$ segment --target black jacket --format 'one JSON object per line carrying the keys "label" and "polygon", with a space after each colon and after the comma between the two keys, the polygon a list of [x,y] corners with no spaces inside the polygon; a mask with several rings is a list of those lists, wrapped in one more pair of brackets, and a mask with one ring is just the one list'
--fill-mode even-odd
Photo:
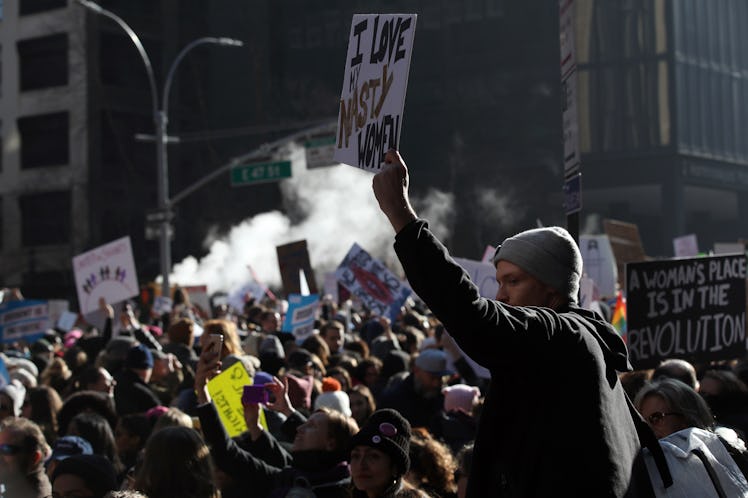
{"label": "black jacket", "polygon": [[491,371],[492,377],[479,424],[467,496],[497,495],[529,497],[568,496],[618,497],[626,495],[631,478],[632,466],[641,446],[616,372],[631,369],[624,343],[614,329],[597,314],[576,307],[558,311],[535,307],[514,307],[481,297],[466,272],[451,259],[446,249],[429,230],[426,221],[416,219],[396,235],[395,249],[411,285],[468,355]]}
{"label": "black jacket", "polygon": [[137,374],[128,368],[126,368],[114,375],[117,385],[115,386],[114,395],[115,403],[117,412],[120,416],[137,413],[143,413],[156,406],[161,404],[160,400],[152,390],[142,380]]}
{"label": "black jacket", "polygon": [[285,451],[277,441],[266,432],[257,440],[251,443],[250,451],[240,448],[235,441],[228,437],[212,402],[196,407],[205,439],[211,448],[211,453],[217,467],[234,479],[238,486],[247,490],[247,497],[283,497],[298,482],[307,482],[318,498],[340,498],[349,496],[351,483],[347,462],[336,460],[330,452],[316,451],[308,451],[291,454]]}

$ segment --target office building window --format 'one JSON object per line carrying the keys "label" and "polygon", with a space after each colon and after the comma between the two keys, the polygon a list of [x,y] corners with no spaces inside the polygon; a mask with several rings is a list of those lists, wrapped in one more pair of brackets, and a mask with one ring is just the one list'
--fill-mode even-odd
{"label": "office building window", "polygon": [[55,191],[51,192],[36,193],[23,195],[19,199],[22,227],[21,226],[22,244],[25,247],[68,243],[70,239],[71,225],[71,191]]}
{"label": "office building window", "polygon": [[17,42],[17,47],[19,58],[19,85],[21,91],[26,91],[57,86],[68,85],[68,40],[66,32],[32,39],[28,39]]}
{"label": "office building window", "polygon": [[21,139],[21,168],[30,168],[60,165],[66,165],[69,161],[69,116],[67,112],[60,112],[48,114],[18,118],[18,128]]}
{"label": "office building window", "polygon": [[32,14],[64,7],[67,5],[67,0],[20,0],[19,5],[19,14],[22,16]]}

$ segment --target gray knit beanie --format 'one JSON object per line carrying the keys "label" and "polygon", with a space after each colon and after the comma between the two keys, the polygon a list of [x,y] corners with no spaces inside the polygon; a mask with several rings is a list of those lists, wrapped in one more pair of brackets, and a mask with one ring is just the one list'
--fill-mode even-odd
{"label": "gray knit beanie", "polygon": [[516,265],[542,282],[568,297],[570,303],[576,304],[583,264],[581,255],[576,243],[566,229],[559,227],[548,227],[524,231],[506,239],[497,250],[493,259],[493,265],[497,264],[499,260],[505,260]]}

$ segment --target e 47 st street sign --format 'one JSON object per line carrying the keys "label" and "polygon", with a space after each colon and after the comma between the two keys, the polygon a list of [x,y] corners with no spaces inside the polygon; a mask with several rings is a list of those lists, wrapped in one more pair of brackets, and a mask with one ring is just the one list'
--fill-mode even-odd
{"label": "e 47 st street sign", "polygon": [[266,162],[235,166],[231,168],[231,186],[239,186],[276,181],[282,179],[291,177],[291,161],[277,161],[273,162]]}

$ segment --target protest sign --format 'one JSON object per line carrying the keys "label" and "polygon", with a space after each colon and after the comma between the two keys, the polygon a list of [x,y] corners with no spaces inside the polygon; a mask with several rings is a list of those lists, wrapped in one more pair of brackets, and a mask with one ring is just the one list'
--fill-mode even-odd
{"label": "protest sign", "polygon": [[[206,383],[208,390],[221,420],[229,436],[234,438],[247,430],[241,399],[245,385],[252,385],[252,380],[241,362],[237,362]],[[267,430],[264,413],[260,410],[260,422]]]}
{"label": "protest sign", "polygon": [[594,281],[590,278],[586,276],[582,276],[580,280],[580,284],[579,297],[580,307],[586,309],[592,309],[592,305],[597,302],[594,295]]}
{"label": "protest sign", "polygon": [[583,261],[583,269],[585,274],[594,281],[597,287],[600,298],[607,299],[616,296],[616,286],[618,279],[618,271],[616,265],[616,261],[611,244],[607,235],[581,235],[579,242],[580,251]]}
{"label": "protest sign", "polygon": [[64,311],[57,321],[56,327],[63,331],[67,332],[74,328],[77,322],[78,318],[78,314],[68,311]]}
{"label": "protest sign", "polygon": [[138,295],[139,289],[131,245],[129,237],[124,237],[77,256],[73,257],[73,266],[80,311],[83,315],[98,309],[99,298],[103,297],[110,305]]}
{"label": "protest sign", "polygon": [[487,263],[492,265],[493,267],[493,258],[496,252],[496,248],[491,245],[487,245],[484,251],[484,253],[481,260],[482,263]]}
{"label": "protest sign", "polygon": [[324,275],[324,284],[323,282],[324,294],[326,296],[330,296],[331,301],[335,303],[341,302],[340,301],[338,293],[338,288],[339,284],[334,272],[329,272]]}
{"label": "protest sign", "polygon": [[358,245],[354,243],[336,271],[336,276],[341,284],[366,307],[376,315],[386,316],[395,321],[401,307],[412,291],[406,284],[388,270],[383,263],[374,258]]}
{"label": "protest sign", "polygon": [[209,315],[211,310],[209,297],[207,287],[206,285],[192,285],[190,286],[182,286],[182,288],[189,296],[190,302],[208,315]]}
{"label": "protest sign", "polygon": [[51,324],[56,324],[59,320],[62,315],[69,310],[69,304],[68,300],[62,299],[47,299],[49,319]]}
{"label": "protest sign", "polygon": [[340,102],[335,160],[364,170],[375,171],[380,169],[385,154],[389,149],[398,147],[403,120],[404,105],[417,18],[416,14],[359,14],[353,15]]}
{"label": "protest sign", "polygon": [[10,375],[8,371],[4,360],[0,357],[0,388],[3,388],[11,382]]}
{"label": "protest sign", "polygon": [[674,255],[679,258],[690,257],[694,257],[699,254],[698,245],[698,240],[696,234],[689,234],[683,236],[674,238],[673,241]]}
{"label": "protest sign", "polygon": [[743,242],[731,242],[725,243],[715,242],[713,251],[715,255],[726,254],[746,253],[746,244]]}
{"label": "protest sign", "polygon": [[637,225],[617,220],[605,219],[603,223],[605,233],[608,237],[615,259],[617,267],[619,283],[622,289],[625,286],[623,280],[625,272],[625,265],[628,263],[645,261],[648,259],[644,251]]}
{"label": "protest sign", "polygon": [[173,307],[173,301],[171,298],[164,296],[157,296],[154,301],[153,305],[152,310],[159,315],[167,314],[171,312]]}
{"label": "protest sign", "polygon": [[292,294],[288,296],[288,308],[281,330],[292,333],[298,343],[302,342],[306,338],[313,334],[316,311],[320,301],[319,296],[315,294],[311,295],[306,295]]}
{"label": "protest sign", "polygon": [[49,318],[48,305],[47,301],[33,300],[22,300],[20,301],[10,301],[0,304],[0,340],[5,343],[23,340],[29,343],[33,342],[42,337],[45,332],[51,325]]}
{"label": "protest sign", "polygon": [[746,257],[741,254],[699,258],[633,263],[627,265],[626,272],[628,346],[631,363],[636,369],[653,368],[664,358],[681,358],[697,363],[730,358],[742,358],[746,352],[745,327],[746,301]]}
{"label": "protest sign", "polygon": [[496,280],[496,269],[491,263],[487,263],[461,258],[454,258],[454,260],[468,272],[472,281],[479,289],[480,296],[491,299],[495,299],[498,292],[498,284]]}
{"label": "protest sign", "polygon": [[284,290],[287,295],[301,293],[300,270],[303,270],[307,281],[309,292],[315,294],[318,292],[313,270],[311,266],[306,240],[301,240],[276,247],[280,272]]}

